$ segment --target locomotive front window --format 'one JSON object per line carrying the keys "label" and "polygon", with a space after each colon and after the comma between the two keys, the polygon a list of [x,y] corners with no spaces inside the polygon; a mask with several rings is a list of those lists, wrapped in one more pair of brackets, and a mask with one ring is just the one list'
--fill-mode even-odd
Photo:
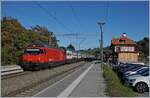
{"label": "locomotive front window", "polygon": [[38,49],[26,49],[24,53],[27,54],[33,55],[37,55],[45,52],[42,51],[44,50]]}

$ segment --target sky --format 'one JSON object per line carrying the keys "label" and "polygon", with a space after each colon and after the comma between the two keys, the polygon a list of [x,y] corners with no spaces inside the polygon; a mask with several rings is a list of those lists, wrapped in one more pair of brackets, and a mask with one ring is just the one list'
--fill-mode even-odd
{"label": "sky", "polygon": [[[118,1],[83,1],[85,2],[77,1],[66,2],[54,1],[46,1],[44,2],[40,1],[34,2],[36,1],[26,1],[22,2],[16,1],[10,2],[12,1],[3,1],[1,4],[1,17],[8,16],[10,16],[18,20],[25,28],[30,29],[31,26],[35,26],[38,25],[47,27],[49,31],[50,31],[54,32],[55,36],[60,41],[58,42],[59,46],[66,46],[70,44],[74,45],[76,49],[83,49],[94,48],[99,47],[100,33],[100,28],[98,24],[98,22],[102,21],[106,23],[103,25],[104,41],[104,47],[105,47],[111,44],[111,39],[115,37],[119,37],[123,34],[121,33],[126,33],[128,37],[135,41],[137,41],[149,36],[149,2],[147,1],[126,1],[122,2]],[[68,35],[72,33],[72,36]]]}

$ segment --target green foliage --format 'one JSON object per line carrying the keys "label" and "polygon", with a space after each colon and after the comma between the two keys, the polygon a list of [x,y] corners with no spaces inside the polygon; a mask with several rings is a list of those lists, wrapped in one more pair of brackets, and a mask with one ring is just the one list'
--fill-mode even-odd
{"label": "green foliage", "polygon": [[67,49],[75,51],[75,47],[71,44],[67,46]]}
{"label": "green foliage", "polygon": [[139,51],[143,51],[141,52],[146,56],[150,55],[149,54],[149,38],[146,37],[141,40],[137,42],[138,47]]}
{"label": "green foliage", "polygon": [[58,48],[57,40],[53,33],[54,32],[47,31],[49,30],[45,27],[41,27],[43,26],[36,25],[34,28],[33,26],[31,31],[36,32],[36,34],[40,35],[38,39],[42,42],[52,47],[57,48]]}
{"label": "green foliage", "polygon": [[[103,50],[103,55],[104,61],[108,61],[107,60],[110,56],[112,54],[112,50],[110,46],[106,46],[108,47],[104,47]],[[85,52],[89,54],[94,55],[97,59],[100,55],[100,50],[101,52],[100,48],[92,48],[94,49],[89,48],[88,50],[84,51]]]}
{"label": "green foliage", "polygon": [[143,39],[137,42],[138,49],[140,54],[139,56],[139,60],[143,62],[148,63],[149,49],[149,38],[148,37],[144,37]]}
{"label": "green foliage", "polygon": [[116,73],[112,70],[110,66],[106,65],[103,65],[103,74],[106,81],[107,86],[106,91],[107,92],[109,96],[114,97],[135,97],[136,95],[136,94],[132,89],[127,87],[122,84]]}
{"label": "green foliage", "polygon": [[29,44],[30,44],[35,41],[40,41],[46,44],[47,44],[52,47],[56,47],[57,48],[58,46],[56,38],[53,34],[53,32],[49,32],[47,28],[38,25],[32,28],[32,30],[29,30],[23,27],[16,19],[9,17],[3,17],[1,21],[1,35],[2,45],[1,43],[2,49],[2,65],[6,65],[19,63],[18,62],[19,58],[22,54],[23,53],[23,49]]}
{"label": "green foliage", "polygon": [[[12,51],[11,51],[11,48],[1,48],[1,56],[2,57],[1,60],[2,62],[1,62],[2,64],[14,64],[14,59],[12,59],[13,57],[12,53],[11,53]],[[10,54],[11,53],[11,54]]]}

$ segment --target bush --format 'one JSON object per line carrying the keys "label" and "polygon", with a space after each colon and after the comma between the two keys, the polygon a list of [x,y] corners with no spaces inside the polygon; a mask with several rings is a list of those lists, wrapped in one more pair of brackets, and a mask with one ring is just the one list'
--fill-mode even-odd
{"label": "bush", "polygon": [[114,97],[135,97],[136,95],[134,91],[130,88],[127,87],[122,84],[116,73],[112,70],[110,66],[104,65],[103,68],[103,75],[106,81],[107,86],[106,91],[107,92],[109,96]]}
{"label": "bush", "polygon": [[16,61],[13,60],[13,56],[14,55],[10,54],[10,48],[1,48],[1,60],[2,66],[9,64],[11,65],[12,64],[16,64],[14,62]]}

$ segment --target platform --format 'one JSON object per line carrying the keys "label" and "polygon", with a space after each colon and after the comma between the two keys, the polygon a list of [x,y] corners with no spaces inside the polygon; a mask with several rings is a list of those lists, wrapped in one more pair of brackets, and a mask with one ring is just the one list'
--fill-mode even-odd
{"label": "platform", "polygon": [[104,79],[102,75],[102,72],[100,64],[97,64],[89,63],[82,66],[82,67],[71,74],[67,76],[66,77],[47,88],[40,92],[33,96],[36,97],[106,97],[105,90],[106,87]]}

